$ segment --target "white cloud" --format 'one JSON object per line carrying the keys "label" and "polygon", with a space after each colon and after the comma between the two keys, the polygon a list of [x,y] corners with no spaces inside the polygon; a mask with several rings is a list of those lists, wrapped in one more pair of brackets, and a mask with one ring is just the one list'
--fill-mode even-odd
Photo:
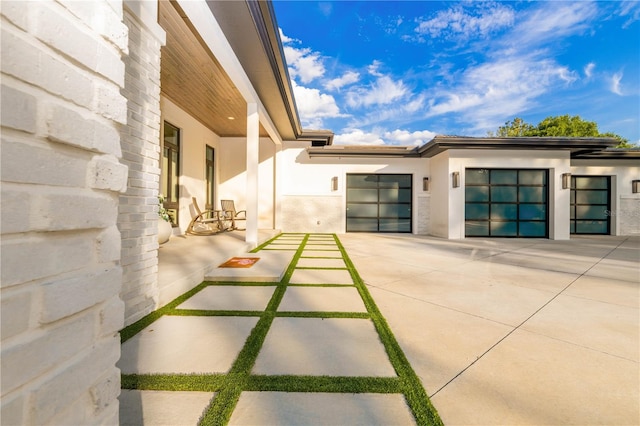
{"label": "white cloud", "polygon": [[570,83],[576,80],[575,73],[549,59],[544,59],[534,54],[527,57],[500,60],[492,63],[487,63],[467,69],[461,76],[458,85],[436,92],[430,100],[427,113],[428,117],[452,113],[461,113],[463,119],[478,129],[495,122],[500,122],[504,116],[512,116],[527,109],[536,98],[550,90],[556,85]]}
{"label": "white cloud", "polygon": [[513,32],[504,38],[505,44],[522,52],[534,46],[539,46],[550,41],[555,41],[571,35],[583,33],[591,28],[590,24],[597,16],[597,4],[590,2],[539,2],[539,7],[522,15],[522,20],[516,26]]}
{"label": "white cloud", "polygon": [[281,28],[279,28],[279,33],[281,41],[283,44],[290,43],[299,42],[298,40],[290,38],[284,34]]}
{"label": "white cloud", "polygon": [[368,107],[376,105],[386,105],[396,101],[408,94],[409,91],[402,81],[394,81],[388,76],[382,76],[366,87],[360,86],[348,92],[346,96],[346,102],[351,107]]}
{"label": "white cloud", "polygon": [[302,83],[308,83],[324,75],[325,70],[320,53],[311,51],[309,48],[298,49],[290,46],[284,46],[285,57],[289,66],[289,71],[291,78],[299,78]]}
{"label": "white cloud", "polygon": [[357,129],[347,133],[337,134],[334,137],[334,145],[383,145],[384,142],[377,133],[367,132]]}
{"label": "white cloud", "polygon": [[325,86],[327,90],[338,90],[343,87],[347,85],[355,83],[359,80],[360,74],[352,71],[348,71],[340,77],[330,80]]}
{"label": "white cloud", "polygon": [[292,85],[297,107],[300,117],[302,126],[306,128],[312,128],[317,129],[323,127],[323,120],[326,118],[331,118],[343,116],[340,111],[333,96],[321,93],[318,89],[314,89],[301,86],[292,81]]}
{"label": "white cloud", "polygon": [[420,35],[435,38],[443,37],[447,39],[466,40],[474,38],[484,38],[497,31],[513,25],[515,13],[511,8],[499,3],[492,3],[487,5],[475,8],[473,11],[465,9],[464,4],[456,4],[447,10],[440,11],[432,19],[421,21],[415,30]]}
{"label": "white cloud", "polygon": [[619,12],[620,16],[624,16],[628,18],[623,25],[622,28],[626,29],[632,24],[640,19],[640,2],[636,1],[621,1],[620,4],[620,8]]}
{"label": "white cloud", "polygon": [[613,75],[610,82],[611,84],[610,89],[613,93],[621,96],[623,95],[620,83],[622,79],[623,75],[623,73],[622,72],[618,72]]}
{"label": "white cloud", "polygon": [[591,62],[590,63],[586,65],[584,69],[584,73],[587,78],[591,78],[593,74],[593,70],[595,69],[595,63]]}
{"label": "white cloud", "polygon": [[387,131],[380,129],[375,129],[370,132],[366,132],[360,129],[355,129],[345,133],[335,135],[334,140],[334,145],[385,145],[408,146],[420,146],[434,138],[437,134],[428,130],[411,132],[407,130],[398,129],[391,131]]}

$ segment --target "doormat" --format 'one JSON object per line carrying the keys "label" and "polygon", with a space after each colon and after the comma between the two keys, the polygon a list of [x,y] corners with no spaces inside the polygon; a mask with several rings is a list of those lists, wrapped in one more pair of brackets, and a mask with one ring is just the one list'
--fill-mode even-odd
{"label": "doormat", "polygon": [[220,268],[249,268],[253,266],[260,258],[256,257],[234,257],[219,265]]}

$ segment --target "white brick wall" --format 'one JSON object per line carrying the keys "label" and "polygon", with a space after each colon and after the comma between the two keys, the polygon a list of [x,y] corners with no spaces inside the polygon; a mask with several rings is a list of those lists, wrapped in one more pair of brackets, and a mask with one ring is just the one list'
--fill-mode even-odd
{"label": "white brick wall", "polygon": [[633,195],[622,197],[620,198],[619,213],[620,217],[619,221],[620,229],[619,235],[640,235],[640,199],[633,194]]}
{"label": "white brick wall", "polygon": [[128,98],[127,125],[121,131],[121,146],[123,154],[123,161],[129,168],[128,190],[120,198],[118,226],[122,235],[122,265],[124,273],[121,297],[125,304],[125,325],[131,324],[158,307],[157,253],[158,249],[157,236],[157,197],[159,192],[160,124],[160,49],[165,40],[159,40],[157,32],[149,31],[149,23],[143,24],[134,12],[125,7],[124,12],[124,20],[129,30],[129,47],[130,54],[125,60],[126,75],[123,93]]}
{"label": "white brick wall", "polygon": [[120,162],[120,128],[126,121],[126,100],[120,93],[125,78],[122,58],[127,52],[127,29],[122,20],[122,10],[118,1],[102,0],[79,2],[66,0],[29,2],[1,1],[1,137],[2,141],[1,174],[2,186],[1,251],[1,414],[3,424],[117,424],[118,418],[119,370],[115,367],[120,351],[118,331],[123,327],[124,306],[118,295],[122,281],[120,234],[117,227],[119,194],[127,185],[127,167]]}
{"label": "white brick wall", "polygon": [[430,196],[418,196],[417,199],[417,204],[414,209],[417,212],[415,233],[419,235],[429,235],[430,211]]}

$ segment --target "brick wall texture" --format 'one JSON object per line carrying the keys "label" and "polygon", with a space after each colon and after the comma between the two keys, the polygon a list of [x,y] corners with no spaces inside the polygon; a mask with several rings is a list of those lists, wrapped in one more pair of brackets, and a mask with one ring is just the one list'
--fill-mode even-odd
{"label": "brick wall texture", "polygon": [[158,245],[157,238],[158,204],[160,141],[160,41],[142,25],[138,22],[136,17],[125,8],[124,21],[129,29],[129,55],[124,59],[126,72],[123,94],[128,100],[127,121],[121,132],[122,162],[129,167],[128,190],[120,196],[118,226],[122,235],[122,253],[123,283],[121,297],[125,304],[125,325],[129,325],[158,307]]}
{"label": "brick wall texture", "polygon": [[68,0],[28,2],[3,0],[0,5],[1,27],[1,193],[2,201],[1,234],[1,412],[2,424],[118,424],[119,371],[115,365],[120,355],[119,330],[123,327],[124,305],[119,296],[122,280],[120,231],[117,226],[119,199],[127,187],[128,169],[121,159],[120,130],[127,122],[127,101],[120,91],[125,85],[125,65],[122,59],[128,53],[128,32],[120,3],[108,0],[76,1]]}

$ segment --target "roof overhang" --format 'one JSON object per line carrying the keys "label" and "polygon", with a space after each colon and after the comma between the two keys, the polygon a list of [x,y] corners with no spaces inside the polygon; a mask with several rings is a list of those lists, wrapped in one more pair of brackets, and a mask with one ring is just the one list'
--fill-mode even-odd
{"label": "roof overhang", "polygon": [[616,145],[620,142],[613,138],[583,138],[561,137],[475,137],[443,136],[439,135],[419,148],[418,151],[421,157],[432,157],[447,150],[454,149],[491,150],[551,150],[570,151],[572,157],[600,151]]}
{"label": "roof overhang", "polygon": [[[310,157],[328,157],[332,156],[345,157],[378,157],[429,158],[451,149],[462,150],[539,150],[570,151],[572,158],[588,158],[592,156],[596,158],[632,158],[633,154],[626,150],[611,150],[610,148],[620,143],[615,138],[581,138],[559,137],[468,137],[439,135],[420,147],[404,146],[355,146],[344,145],[321,147],[308,147],[307,151]],[[611,154],[599,154],[604,152]]]}
{"label": "roof overhang", "polygon": [[334,133],[327,130],[317,131],[303,129],[299,118],[274,10],[271,2],[250,0],[230,1],[208,0],[207,3],[224,33],[237,58],[241,64],[266,110],[283,140],[308,140],[318,144],[331,145]]}

